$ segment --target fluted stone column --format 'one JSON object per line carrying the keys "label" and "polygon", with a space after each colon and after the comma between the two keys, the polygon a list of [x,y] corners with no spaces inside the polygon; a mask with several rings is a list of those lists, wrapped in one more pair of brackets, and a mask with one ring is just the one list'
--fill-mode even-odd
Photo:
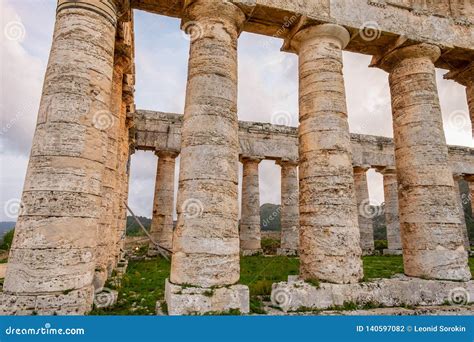
{"label": "fluted stone column", "polygon": [[203,287],[224,286],[237,283],[240,275],[239,256],[238,210],[238,155],[239,151],[237,107],[237,39],[245,17],[238,7],[227,1],[196,0],[190,3],[185,10],[185,20],[183,27],[190,29],[189,25],[195,25],[191,39],[185,109],[182,130],[178,201],[177,200],[178,222],[173,238],[173,252],[170,281],[176,284],[186,284]]}
{"label": "fluted stone column", "polygon": [[96,251],[98,236],[101,232],[99,217],[101,213],[103,177],[108,135],[100,120],[110,112],[116,23],[116,9],[113,1],[66,1],[60,0],[58,6],[52,46],[45,78],[35,134],[22,197],[22,208],[17,222],[4,285],[0,313],[31,314],[84,314],[91,308],[94,294],[93,280],[96,263]]}
{"label": "fluted stone column", "polygon": [[[171,250],[172,248],[173,226],[174,183],[175,159],[179,153],[172,151],[160,151],[156,153],[158,157],[157,169],[153,209],[153,213],[150,233],[153,238],[159,245]],[[150,242],[148,251],[148,255],[154,256],[159,254],[158,250],[154,244]]]}
{"label": "fluted stone column", "polygon": [[399,187],[399,208],[404,261],[404,270],[407,275],[434,279],[467,280],[471,278],[467,263],[467,253],[464,246],[464,240],[461,232],[458,205],[454,195],[452,171],[449,164],[447,147],[443,130],[441,113],[436,85],[434,61],[440,57],[440,50],[437,46],[426,44],[419,44],[399,48],[378,59],[374,63],[388,72],[392,101],[394,139],[397,176]]}
{"label": "fluted stone column", "polygon": [[300,123],[298,131],[299,138],[300,220],[300,276],[305,279],[316,279],[337,283],[351,283],[359,281],[363,275],[356,203],[355,196],[351,149],[342,68],[342,50],[347,44],[350,38],[349,32],[341,26],[330,24],[308,27],[300,31],[292,38],[290,48],[299,55],[299,109]]}
{"label": "fluted stone column", "polygon": [[460,183],[464,178],[463,174],[455,174],[453,175],[454,185],[454,192],[455,198],[458,203],[458,207],[460,220],[461,224],[461,230],[464,241],[464,244],[467,251],[471,250],[470,249],[470,244],[466,221],[464,212],[464,208],[460,190]]}
{"label": "fluted stone column", "polygon": [[395,168],[385,168],[380,171],[383,175],[384,197],[385,207],[384,207],[386,226],[388,248],[383,251],[384,255],[402,255],[402,248],[400,226],[399,213],[398,186],[397,177]]}
{"label": "fluted stone column", "polygon": [[261,240],[259,186],[259,164],[262,158],[258,157],[241,157],[240,160],[243,165],[242,192],[241,205],[240,234],[240,248],[243,255],[254,255],[262,252],[261,245]]}
{"label": "fluted stone column", "polygon": [[297,161],[287,160],[280,160],[276,163],[281,166],[281,210],[280,214],[281,220],[281,242],[280,247],[277,251],[277,255],[297,255],[299,246],[299,195]]}
{"label": "fluted stone column", "polygon": [[122,111],[123,73],[131,61],[124,54],[117,40],[115,44],[113,82],[111,96],[110,111],[102,113],[101,117],[97,118],[96,124],[101,126],[101,128],[107,132],[107,153],[103,172],[102,191],[102,202],[101,206],[102,212],[99,219],[99,224],[101,228],[98,237],[95,274],[94,279],[94,288],[101,289],[112,272],[116,265],[115,249],[117,244],[117,215],[119,214],[120,204],[119,191],[120,187],[119,162],[119,143],[122,132],[120,129],[120,119]]}
{"label": "fluted stone column", "polygon": [[354,168],[354,180],[358,214],[358,221],[360,233],[360,243],[363,255],[371,255],[374,251],[374,242],[373,219],[376,213],[372,211],[370,203],[367,179],[367,170],[371,167],[367,166],[358,166]]}

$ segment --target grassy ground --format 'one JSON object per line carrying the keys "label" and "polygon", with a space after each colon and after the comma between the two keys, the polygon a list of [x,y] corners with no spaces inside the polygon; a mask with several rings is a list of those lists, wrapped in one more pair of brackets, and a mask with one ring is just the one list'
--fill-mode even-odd
{"label": "grassy ground", "polygon": [[[156,301],[164,298],[164,283],[169,274],[170,264],[163,259],[158,258],[153,260],[143,261],[130,261],[126,274],[123,279],[121,288],[119,290],[119,299],[117,305],[111,309],[95,309],[91,315],[151,315],[155,314]],[[264,313],[261,299],[269,299],[272,283],[286,280],[289,275],[298,275],[299,259],[280,256],[265,257],[261,256],[241,257],[241,283],[249,286],[251,298],[251,312],[256,313]],[[403,273],[402,256],[368,256],[363,258],[365,280],[376,278],[387,278],[397,273]],[[469,262],[472,274],[474,274],[474,258],[470,258]]]}

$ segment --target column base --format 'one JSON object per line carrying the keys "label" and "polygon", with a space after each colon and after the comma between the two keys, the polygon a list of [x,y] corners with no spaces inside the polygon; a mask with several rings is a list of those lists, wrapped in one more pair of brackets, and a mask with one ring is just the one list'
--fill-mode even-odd
{"label": "column base", "polygon": [[288,278],[288,282],[273,283],[271,297],[273,305],[286,312],[292,312],[331,309],[343,307],[372,307],[428,306],[439,305],[463,305],[474,302],[474,281],[461,282],[449,281],[429,280],[408,277],[404,275],[397,275],[390,279],[378,279],[368,282],[349,284],[342,284],[324,283],[316,284],[303,281],[294,276]]}
{"label": "column base", "polygon": [[383,255],[402,255],[403,253],[404,252],[400,249],[384,249],[383,251]]}
{"label": "column base", "polygon": [[294,249],[278,248],[277,251],[277,255],[284,256],[298,256],[298,251]]}
{"label": "column base", "polygon": [[263,253],[263,249],[259,248],[261,249],[244,250],[241,250],[241,255],[244,256],[249,256],[262,255]]}
{"label": "column base", "polygon": [[370,256],[375,254],[375,250],[373,249],[364,249],[366,250],[362,250],[362,256]]}
{"label": "column base", "polygon": [[93,285],[85,288],[68,292],[32,295],[20,295],[6,292],[0,293],[0,315],[85,315],[91,310],[94,299],[94,290]]}
{"label": "column base", "polygon": [[224,287],[207,288],[183,286],[170,283],[166,278],[165,289],[165,299],[169,315],[192,315],[213,314],[217,315],[225,313],[246,314],[250,312],[249,303],[249,289],[247,286],[238,284]]}

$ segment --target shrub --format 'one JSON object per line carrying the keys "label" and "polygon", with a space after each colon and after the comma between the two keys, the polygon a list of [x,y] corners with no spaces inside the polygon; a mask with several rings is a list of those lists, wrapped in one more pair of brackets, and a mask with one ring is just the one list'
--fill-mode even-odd
{"label": "shrub", "polygon": [[375,240],[374,242],[374,246],[375,250],[382,251],[388,248],[388,245],[386,240]]}
{"label": "shrub", "polygon": [[4,235],[1,245],[0,243],[0,250],[4,250],[9,251],[11,247],[13,239],[14,233],[14,229],[13,229],[9,231]]}

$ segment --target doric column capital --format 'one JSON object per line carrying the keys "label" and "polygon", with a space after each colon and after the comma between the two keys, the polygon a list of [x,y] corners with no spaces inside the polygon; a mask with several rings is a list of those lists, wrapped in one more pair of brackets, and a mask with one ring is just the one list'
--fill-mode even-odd
{"label": "doric column capital", "polygon": [[406,59],[422,58],[426,58],[430,60],[434,63],[441,55],[441,49],[437,46],[432,44],[424,43],[409,45],[404,45],[394,48],[390,49],[385,53],[378,56],[374,56],[371,63],[370,67],[377,67],[390,73],[392,69],[396,66],[402,61]]}
{"label": "doric column capital", "polygon": [[239,157],[239,161],[244,164],[247,163],[254,163],[258,164],[265,158],[261,156],[248,156],[240,155]]}
{"label": "doric column capital", "polygon": [[396,168],[394,167],[387,166],[387,167],[378,168],[375,170],[384,176],[396,176]]}
{"label": "doric column capital", "polygon": [[169,159],[175,159],[179,154],[179,152],[178,151],[170,150],[157,150],[156,152],[155,150],[155,154],[158,158]]}
{"label": "doric column capital", "polygon": [[317,40],[324,40],[334,42],[340,49],[344,49],[350,41],[350,35],[347,29],[342,26],[334,24],[324,24],[320,25],[315,25],[302,28],[292,34],[286,39],[282,50],[288,52],[299,53],[301,46],[307,42]]}
{"label": "doric column capital", "polygon": [[94,0],[58,0],[57,8],[56,12],[57,14],[66,9],[77,8],[86,9],[101,15],[108,19],[115,26],[117,22],[118,12],[118,4],[116,0],[104,0],[100,1]]}
{"label": "doric column capital", "polygon": [[210,0],[185,0],[183,8],[183,16],[181,24],[181,29],[187,34],[189,34],[192,40],[197,37],[204,35],[208,31],[213,30],[212,25],[207,25],[208,22],[226,22],[235,25],[237,34],[240,34],[242,26],[245,21],[246,17],[243,11],[238,6],[227,0],[220,1]]}
{"label": "doric column capital", "polygon": [[299,163],[298,160],[282,158],[280,159],[275,161],[276,165],[278,165],[282,167],[289,167],[294,166],[292,167],[297,167]]}
{"label": "doric column capital", "polygon": [[453,178],[454,180],[459,182],[460,181],[465,179],[465,174],[461,173],[453,173]]}
{"label": "doric column capital", "polygon": [[357,174],[362,173],[366,173],[371,167],[371,165],[367,165],[368,164],[364,165],[357,165],[353,167],[354,173]]}
{"label": "doric column capital", "polygon": [[448,79],[453,80],[462,85],[466,86],[473,86],[474,84],[474,62],[471,62],[466,66],[462,68],[454,69],[451,70],[443,76],[444,79]]}

